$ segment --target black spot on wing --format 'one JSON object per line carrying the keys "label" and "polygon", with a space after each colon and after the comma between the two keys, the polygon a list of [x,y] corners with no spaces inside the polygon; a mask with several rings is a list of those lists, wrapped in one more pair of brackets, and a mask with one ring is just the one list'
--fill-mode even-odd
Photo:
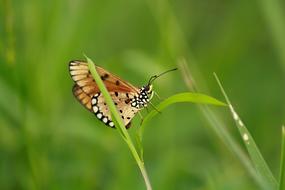
{"label": "black spot on wing", "polygon": [[109,76],[107,73],[102,76],[101,77],[101,78],[103,81],[107,79]]}

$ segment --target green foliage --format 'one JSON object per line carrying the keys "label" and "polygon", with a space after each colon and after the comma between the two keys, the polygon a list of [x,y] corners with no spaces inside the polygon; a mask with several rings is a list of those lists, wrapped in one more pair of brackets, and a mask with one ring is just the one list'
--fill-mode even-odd
{"label": "green foliage", "polygon": [[[143,134],[143,124],[140,128],[139,137],[139,151],[141,152],[141,156],[139,156],[138,152],[135,147],[129,134],[126,129],[117,109],[112,99],[99,75],[96,70],[93,61],[86,56],[87,60],[89,69],[92,75],[104,97],[109,108],[112,114],[112,118],[115,123],[120,134],[128,146],[133,156],[136,161],[138,166],[140,169],[146,185],[146,189],[150,190],[152,189],[146,170],[144,165],[143,156],[142,136]],[[213,98],[206,95],[201,94],[187,93],[181,93],[168,98],[162,102],[160,104],[157,108],[157,110],[154,110],[147,115],[144,121],[146,122],[155,116],[158,111],[162,111],[164,109],[168,106],[172,104],[184,102],[188,102],[204,104],[209,104],[221,106],[227,105]]]}
{"label": "green foliage", "polygon": [[139,167],[144,178],[147,190],[151,190],[152,189],[144,164],[143,160],[140,158],[138,153],[127,130],[119,113],[108,91],[96,70],[93,61],[87,57],[86,56],[87,60],[89,69],[100,90],[102,93],[112,115],[112,118],[114,121],[120,134],[128,146]]}
{"label": "green foliage", "polygon": [[[249,1],[245,0],[235,1],[184,1],[140,1],[126,0],[122,1],[50,0],[2,0],[0,4],[0,182],[0,189],[21,189],[25,190],[50,189],[71,190],[104,189],[108,190],[125,189],[145,189],[138,167],[117,131],[107,128],[79,104],[72,95],[71,89],[73,84],[68,72],[68,61],[75,59],[82,59],[83,52],[96,59],[97,64],[135,85],[140,86],[148,81],[149,77],[171,68],[177,67],[178,60],[185,59],[190,72],[190,81],[183,80],[183,69],[159,79],[154,83],[154,90],[164,98],[183,92],[202,93],[221,99],[219,89],[212,75],[213,71],[218,73],[235,109],[246,124],[272,174],[276,179],[280,172],[279,182],[284,185],[284,155],[279,166],[280,128],[285,119],[284,60],[284,2],[276,0]],[[134,125],[128,132],[132,136],[136,135],[137,130],[145,129],[143,137],[143,148],[137,148],[140,155],[144,155],[145,164],[154,189],[215,189],[248,190],[261,189],[268,178],[263,179],[258,173],[246,146],[235,128],[230,116],[224,107],[208,106],[200,104],[196,105],[185,102],[173,105],[160,114],[143,112],[145,119],[143,126],[139,127],[139,117],[135,118]],[[157,99],[153,101],[154,105],[160,106]],[[195,91],[190,87],[195,83]]]}
{"label": "green foliage", "polygon": [[160,112],[157,111],[161,111],[167,107],[173,104],[180,103],[190,103],[207,104],[219,106],[227,106],[224,103],[209,96],[202,94],[197,93],[193,93],[187,92],[189,93],[182,93],[174,95],[166,99],[159,104],[156,108],[158,110],[152,110],[143,120],[139,129],[138,136],[141,142],[142,140],[143,133],[146,123],[147,123],[156,115]]}
{"label": "green foliage", "polygon": [[262,187],[265,189],[277,189],[277,182],[271,171],[265,161],[252,136],[239,116],[234,109],[233,105],[231,103],[216,74],[215,73],[215,77],[228,104],[233,118],[236,124],[241,136],[248,151],[250,157],[257,171],[257,174],[261,177]]}

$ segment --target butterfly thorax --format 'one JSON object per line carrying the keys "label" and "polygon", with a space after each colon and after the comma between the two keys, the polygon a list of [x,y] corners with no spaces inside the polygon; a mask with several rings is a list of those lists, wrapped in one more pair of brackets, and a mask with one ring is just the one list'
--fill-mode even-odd
{"label": "butterfly thorax", "polygon": [[149,102],[152,98],[153,96],[152,85],[146,85],[139,89],[139,91],[137,95],[132,99],[131,106],[137,108],[137,109],[141,109],[145,107],[147,107],[147,106]]}

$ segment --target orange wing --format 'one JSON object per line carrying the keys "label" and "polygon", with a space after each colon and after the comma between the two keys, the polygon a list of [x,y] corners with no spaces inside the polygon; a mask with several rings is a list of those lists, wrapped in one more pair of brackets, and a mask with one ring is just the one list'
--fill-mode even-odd
{"label": "orange wing", "polygon": [[[72,78],[75,82],[85,93],[91,97],[100,91],[89,70],[87,63],[83,61],[71,61],[69,64],[69,70]],[[96,69],[108,90],[110,92],[131,92],[138,93],[139,89],[136,87],[114,75],[104,69],[100,67],[96,66]]]}
{"label": "orange wing", "polygon": [[74,95],[81,104],[90,111],[93,112],[92,110],[92,106],[91,101],[92,100],[90,96],[83,91],[79,86],[75,84],[76,85],[74,85],[72,90]]}
{"label": "orange wing", "polygon": [[[73,61],[69,63],[69,70],[72,78],[75,82],[73,89],[73,94],[81,104],[91,112],[95,114],[97,118],[110,127],[114,127],[109,109],[100,91],[89,70],[87,63],[82,61]],[[140,109],[131,106],[130,101],[132,99],[139,93],[139,89],[130,84],[100,67],[96,66],[96,69],[108,90],[114,102],[118,109],[126,127],[126,128],[130,128],[131,121],[136,114]]]}

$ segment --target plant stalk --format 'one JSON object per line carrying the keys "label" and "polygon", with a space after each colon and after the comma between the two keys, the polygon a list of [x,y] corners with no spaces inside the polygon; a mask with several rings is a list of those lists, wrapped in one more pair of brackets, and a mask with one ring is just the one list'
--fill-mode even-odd
{"label": "plant stalk", "polygon": [[146,187],[147,190],[152,190],[152,187],[143,161],[140,157],[135,147],[129,134],[126,129],[124,124],[112,99],[104,84],[96,70],[95,64],[94,64],[92,60],[85,56],[86,57],[89,69],[101,92],[102,93],[109,108],[112,114],[112,118],[116,124],[116,126],[120,134],[124,140],[127,144],[134,158],[138,165],[142,175],[143,176]]}

